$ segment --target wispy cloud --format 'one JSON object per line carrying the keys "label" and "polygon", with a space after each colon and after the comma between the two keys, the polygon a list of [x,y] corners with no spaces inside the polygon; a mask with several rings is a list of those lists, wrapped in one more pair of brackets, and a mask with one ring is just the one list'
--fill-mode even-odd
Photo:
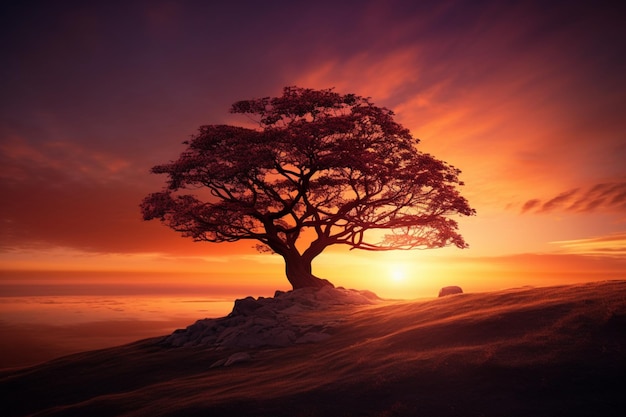
{"label": "wispy cloud", "polygon": [[583,239],[559,241],[552,242],[553,244],[558,245],[563,252],[570,254],[600,256],[622,258],[626,255],[626,232],[620,232],[604,236],[599,236]]}
{"label": "wispy cloud", "polygon": [[122,179],[126,181],[136,175],[137,171],[129,160],[113,154],[95,150],[67,141],[54,141],[37,144],[22,137],[15,136],[0,143],[0,161],[2,165],[0,172],[0,179],[11,182],[28,180],[34,177],[65,182],[95,182],[102,183]]}
{"label": "wispy cloud", "polygon": [[607,211],[611,211],[626,212],[626,182],[615,182],[613,183],[600,183],[586,189],[575,188],[561,193],[551,198],[545,199],[531,199],[525,202],[522,206],[521,213],[539,213],[562,212],[585,213]]}

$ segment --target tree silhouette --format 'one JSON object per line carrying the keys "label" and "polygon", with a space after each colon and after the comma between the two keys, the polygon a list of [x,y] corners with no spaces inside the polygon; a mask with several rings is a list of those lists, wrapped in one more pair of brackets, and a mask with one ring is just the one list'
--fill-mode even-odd
{"label": "tree silhouette", "polygon": [[197,241],[232,242],[247,239],[258,241],[257,249],[277,253],[285,259],[287,278],[294,288],[319,287],[333,284],[312,274],[311,262],[329,246],[342,244],[354,249],[377,251],[400,249],[437,248],[449,245],[465,248],[467,244],[457,230],[457,223],[447,216],[457,214],[469,216],[476,213],[455,188],[463,184],[458,178],[460,170],[416,149],[418,142],[407,129],[394,121],[392,111],[376,106],[367,98],[351,94],[340,95],[331,89],[321,90],[286,87],[281,97],[246,100],[233,104],[230,112],[248,115],[258,123],[258,128],[217,125],[202,126],[197,134],[184,143],[187,147],[178,160],[151,168],[153,173],[168,175],[167,187],[162,191],[148,195],[141,204],[144,220],[159,219],[173,229]]}

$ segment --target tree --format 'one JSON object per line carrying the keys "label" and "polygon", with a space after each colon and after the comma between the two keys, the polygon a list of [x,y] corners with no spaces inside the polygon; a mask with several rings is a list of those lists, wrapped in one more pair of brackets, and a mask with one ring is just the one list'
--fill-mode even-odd
{"label": "tree", "polygon": [[159,219],[169,227],[197,241],[232,242],[245,239],[256,240],[258,250],[277,253],[284,258],[287,278],[294,288],[332,286],[330,282],[312,275],[312,260],[331,245],[346,245],[353,249],[380,251],[399,249],[438,248],[451,245],[466,249],[467,244],[458,232],[457,222],[448,217],[456,214],[468,216],[476,213],[455,188],[464,184],[458,178],[460,170],[417,149],[418,142],[407,129],[394,121],[392,111],[376,106],[367,98],[351,94],[342,95],[330,89],[320,90],[286,87],[280,97],[239,101],[232,105],[231,112],[247,115],[258,123],[258,128],[217,125],[201,126],[197,134],[184,143],[187,147],[178,160],[153,167],[152,173],[169,175],[165,190],[146,196],[141,205],[144,220]]}

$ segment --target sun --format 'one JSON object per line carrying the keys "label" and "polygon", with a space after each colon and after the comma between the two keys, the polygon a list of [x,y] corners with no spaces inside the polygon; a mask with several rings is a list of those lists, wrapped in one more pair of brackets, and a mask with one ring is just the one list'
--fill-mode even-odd
{"label": "sun", "polygon": [[389,276],[392,281],[397,283],[401,282],[405,280],[407,276],[407,270],[406,266],[402,264],[394,263],[389,266]]}

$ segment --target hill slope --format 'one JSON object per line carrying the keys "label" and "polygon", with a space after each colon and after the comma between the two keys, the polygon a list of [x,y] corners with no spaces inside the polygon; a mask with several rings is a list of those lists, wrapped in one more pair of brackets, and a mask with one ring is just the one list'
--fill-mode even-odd
{"label": "hill slope", "polygon": [[[212,349],[205,346],[170,347],[163,344],[165,338],[149,339],[124,346],[68,356],[34,367],[0,372],[3,415],[126,416],[207,416],[474,416],[495,415],[518,416],[621,416],[626,406],[626,288],[626,280],[543,288],[524,288],[490,293],[462,294],[426,301],[396,302],[385,301],[370,305],[351,305],[322,312],[313,310],[303,312],[309,321],[334,322],[328,338],[317,343],[292,345],[284,348]],[[228,366],[213,366],[240,352],[245,361]]]}

